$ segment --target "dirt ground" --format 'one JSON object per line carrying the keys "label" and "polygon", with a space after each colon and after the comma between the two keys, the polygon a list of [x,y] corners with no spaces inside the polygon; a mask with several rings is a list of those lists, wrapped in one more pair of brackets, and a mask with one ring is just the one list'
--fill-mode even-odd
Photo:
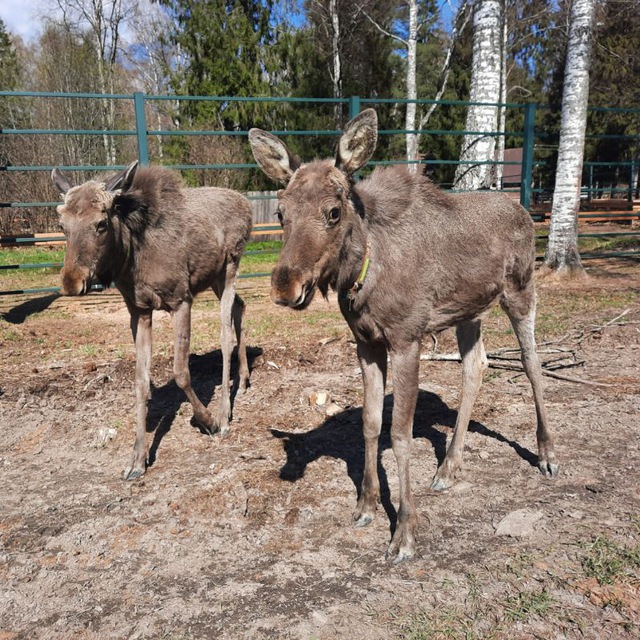
{"label": "dirt ground", "polygon": [[[334,299],[314,301],[309,312],[295,313],[270,304],[265,280],[243,281],[252,368],[251,389],[235,398],[231,432],[224,438],[205,436],[190,425],[191,409],[171,378],[171,324],[166,313],[154,318],[153,392],[149,424],[153,463],[141,481],[121,480],[133,446],[134,362],[126,310],[118,294],[111,291],[76,300],[55,297],[0,299],[0,630],[0,639],[313,639],[542,638],[640,638],[640,380],[640,264],[591,265],[589,279],[568,284],[539,279],[539,346],[548,367],[559,354],[581,364],[555,372],[594,384],[545,377],[547,406],[556,435],[561,471],[555,480],[544,479],[536,470],[535,415],[527,380],[515,371],[489,369],[474,411],[463,468],[453,489],[437,495],[427,489],[452,432],[459,395],[460,367],[456,362],[423,360],[415,423],[411,473],[419,517],[418,557],[395,568],[383,559],[396,518],[397,476],[388,433],[392,396],[388,395],[380,447],[382,502],[374,522],[361,530],[350,524],[364,465],[361,420],[362,389],[354,347]],[[216,304],[206,295],[195,306],[191,369],[197,394],[215,405],[221,371]],[[486,350],[516,346],[503,314],[491,312],[486,319]],[[438,353],[455,351],[452,333],[439,336]],[[320,391],[329,395],[325,405],[312,402]],[[429,354],[433,343],[426,338],[422,352]]]}

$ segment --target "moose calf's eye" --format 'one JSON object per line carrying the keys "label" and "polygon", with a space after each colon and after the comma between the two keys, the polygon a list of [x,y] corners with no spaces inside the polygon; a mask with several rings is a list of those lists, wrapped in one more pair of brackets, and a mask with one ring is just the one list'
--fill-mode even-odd
{"label": "moose calf's eye", "polygon": [[330,225],[336,224],[340,220],[341,214],[341,210],[337,207],[333,207],[329,212],[327,216],[327,223]]}
{"label": "moose calf's eye", "polygon": [[283,213],[281,209],[277,209],[274,215],[277,217],[280,224],[282,226],[284,222]]}
{"label": "moose calf's eye", "polygon": [[107,220],[100,220],[96,225],[96,232],[99,233],[103,233],[107,230],[108,224]]}

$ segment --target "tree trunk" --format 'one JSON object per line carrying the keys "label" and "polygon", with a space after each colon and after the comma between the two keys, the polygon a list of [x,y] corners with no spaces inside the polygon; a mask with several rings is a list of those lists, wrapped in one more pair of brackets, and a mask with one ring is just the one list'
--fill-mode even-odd
{"label": "tree trunk", "polygon": [[496,155],[495,178],[496,186],[499,190],[503,188],[503,184],[505,152],[506,111],[507,93],[507,83],[508,41],[508,31],[506,7],[503,0],[503,19],[501,45],[500,91],[500,98],[501,106],[499,107],[498,128],[499,135],[496,140]]}
{"label": "tree trunk", "polygon": [[474,8],[473,62],[470,95],[470,103],[493,103],[469,105],[467,114],[465,129],[473,133],[465,135],[462,146],[460,159],[464,163],[457,166],[453,187],[462,190],[473,190],[491,187],[493,180],[492,165],[488,163],[494,160],[495,136],[477,134],[494,134],[497,129],[498,108],[495,103],[500,93],[501,44],[502,33],[501,4],[500,0],[475,0]]}
{"label": "tree trunk", "polygon": [[[329,10],[331,26],[332,42],[332,58],[333,64],[332,77],[334,98],[339,99],[343,98],[342,91],[342,80],[341,61],[340,42],[341,34],[337,0],[330,0],[329,5]],[[342,123],[342,102],[336,102],[335,111],[336,126],[341,129]]]}
{"label": "tree trunk", "polygon": [[555,187],[553,198],[549,236],[545,257],[545,266],[553,270],[571,273],[583,271],[577,245],[577,217],[579,208],[589,87],[589,71],[595,0],[574,0],[572,4],[563,90],[561,125]]}
{"label": "tree trunk", "polygon": [[[407,45],[407,67],[406,84],[407,98],[405,128],[408,132],[416,130],[416,111],[417,105],[415,101],[417,97],[416,65],[417,53],[418,21],[418,7],[417,0],[408,0],[409,10],[409,29]],[[418,158],[418,135],[414,133],[406,133],[406,149],[409,171],[415,173],[418,168],[416,161]]]}

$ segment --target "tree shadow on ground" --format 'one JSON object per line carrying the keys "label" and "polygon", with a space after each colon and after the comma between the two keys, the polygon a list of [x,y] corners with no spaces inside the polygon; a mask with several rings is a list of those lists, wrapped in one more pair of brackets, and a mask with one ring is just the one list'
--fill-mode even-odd
{"label": "tree shadow on ground", "polygon": [[56,300],[60,297],[60,294],[55,293],[46,296],[30,299],[14,307],[6,312],[0,313],[0,318],[12,324],[22,324],[30,315],[44,311]]}
{"label": "tree shadow on ground", "polygon": [[[159,387],[152,385],[147,417],[147,432],[155,434],[149,450],[148,467],[152,466],[156,459],[158,450],[163,439],[170,430],[181,406],[188,399],[173,379]],[[222,377],[222,351],[217,349],[202,355],[190,354],[189,359],[189,367],[192,385],[195,393],[205,406],[209,407],[214,396],[216,387],[221,385]],[[232,413],[238,389],[238,369],[237,348],[233,349],[231,368],[231,378],[233,382],[231,393],[231,409]],[[247,347],[247,358],[250,372],[252,372],[255,360],[262,354],[262,349],[257,347]],[[208,431],[198,426],[201,433],[210,435]],[[217,407],[213,406],[209,408],[215,416]]]}
{"label": "tree shadow on ground", "polygon": [[[273,436],[283,441],[286,461],[280,471],[280,477],[293,483],[303,477],[308,465],[322,457],[326,456],[345,461],[347,472],[360,497],[364,468],[364,439],[362,431],[362,407],[348,409],[327,419],[317,428],[305,433],[290,433],[274,429],[270,430]],[[457,411],[453,410],[436,395],[419,389],[412,437],[425,439],[430,442],[439,465],[443,462],[446,453],[447,433],[439,430],[436,425],[453,429],[457,416]],[[383,423],[378,448],[378,475],[380,482],[381,502],[390,520],[391,534],[395,531],[397,512],[391,501],[390,491],[386,472],[381,461],[383,452],[391,447],[390,428],[393,398],[391,393],[384,398]],[[537,467],[537,456],[533,452],[480,423],[471,420],[469,431],[494,439],[511,447],[519,456],[533,467]]]}

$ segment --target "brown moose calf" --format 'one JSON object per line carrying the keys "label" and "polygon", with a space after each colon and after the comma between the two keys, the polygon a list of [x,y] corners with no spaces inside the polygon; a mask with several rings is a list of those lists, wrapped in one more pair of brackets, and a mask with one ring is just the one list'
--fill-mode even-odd
{"label": "brown moose calf", "polygon": [[[230,408],[230,362],[233,346],[233,327],[237,336],[239,365],[239,390],[247,387],[249,374],[242,322],[245,304],[236,293],[236,277],[240,259],[251,231],[252,215],[250,204],[243,196],[231,190],[215,188],[185,188],[177,173],[160,167],[140,168],[136,161],[126,169],[102,181],[93,179],[73,188],[58,168],[52,171],[52,180],[65,199],[58,209],[61,227],[68,241],[62,273],[62,292],[67,295],[85,295],[94,283],[114,284],[122,294],[131,316],[131,328],[136,349],[135,391],[136,395],[136,436],[132,461],[124,474],[125,479],[136,479],[145,473],[148,453],[146,439],[147,403],[150,391],[150,364],[152,349],[152,314],[155,309],[172,313],[174,324],[174,371],[176,383],[185,393],[194,410],[193,421],[212,433],[228,431]],[[221,303],[221,346],[223,358],[222,384],[216,420],[197,397],[191,385],[188,363],[192,303],[195,295],[210,287]]]}
{"label": "brown moose calf", "polygon": [[355,183],[352,175],[370,159],[377,142],[377,115],[369,108],[348,123],[340,139],[336,159],[300,164],[279,138],[258,129],[251,129],[248,137],[257,163],[270,178],[287,185],[279,194],[278,215],[284,231],[284,245],[272,277],[272,299],[277,303],[301,310],[308,306],[317,288],[326,295],[330,287],[337,292],[341,310],[355,337],[364,385],[363,425],[365,444],[365,467],[361,492],[354,515],[355,524],[363,527],[373,519],[380,490],[377,467],[388,354],[391,358],[394,393],[391,440],[399,472],[399,502],[397,526],[387,554],[396,563],[414,555],[417,517],[408,474],[413,418],[417,400],[420,348],[423,335],[455,326],[462,362],[462,396],[453,438],[431,486],[435,491],[450,487],[461,464],[464,438],[486,360],[481,335],[481,314],[498,302],[507,313],[521,347],[524,368],[532,386],[537,416],[537,436],[540,471],[551,477],[559,471],[543,403],[540,365],[535,348],[534,233],[531,219],[524,209],[503,194],[476,193],[450,195],[438,189],[423,176],[410,174],[403,168],[376,169],[368,179]]}

